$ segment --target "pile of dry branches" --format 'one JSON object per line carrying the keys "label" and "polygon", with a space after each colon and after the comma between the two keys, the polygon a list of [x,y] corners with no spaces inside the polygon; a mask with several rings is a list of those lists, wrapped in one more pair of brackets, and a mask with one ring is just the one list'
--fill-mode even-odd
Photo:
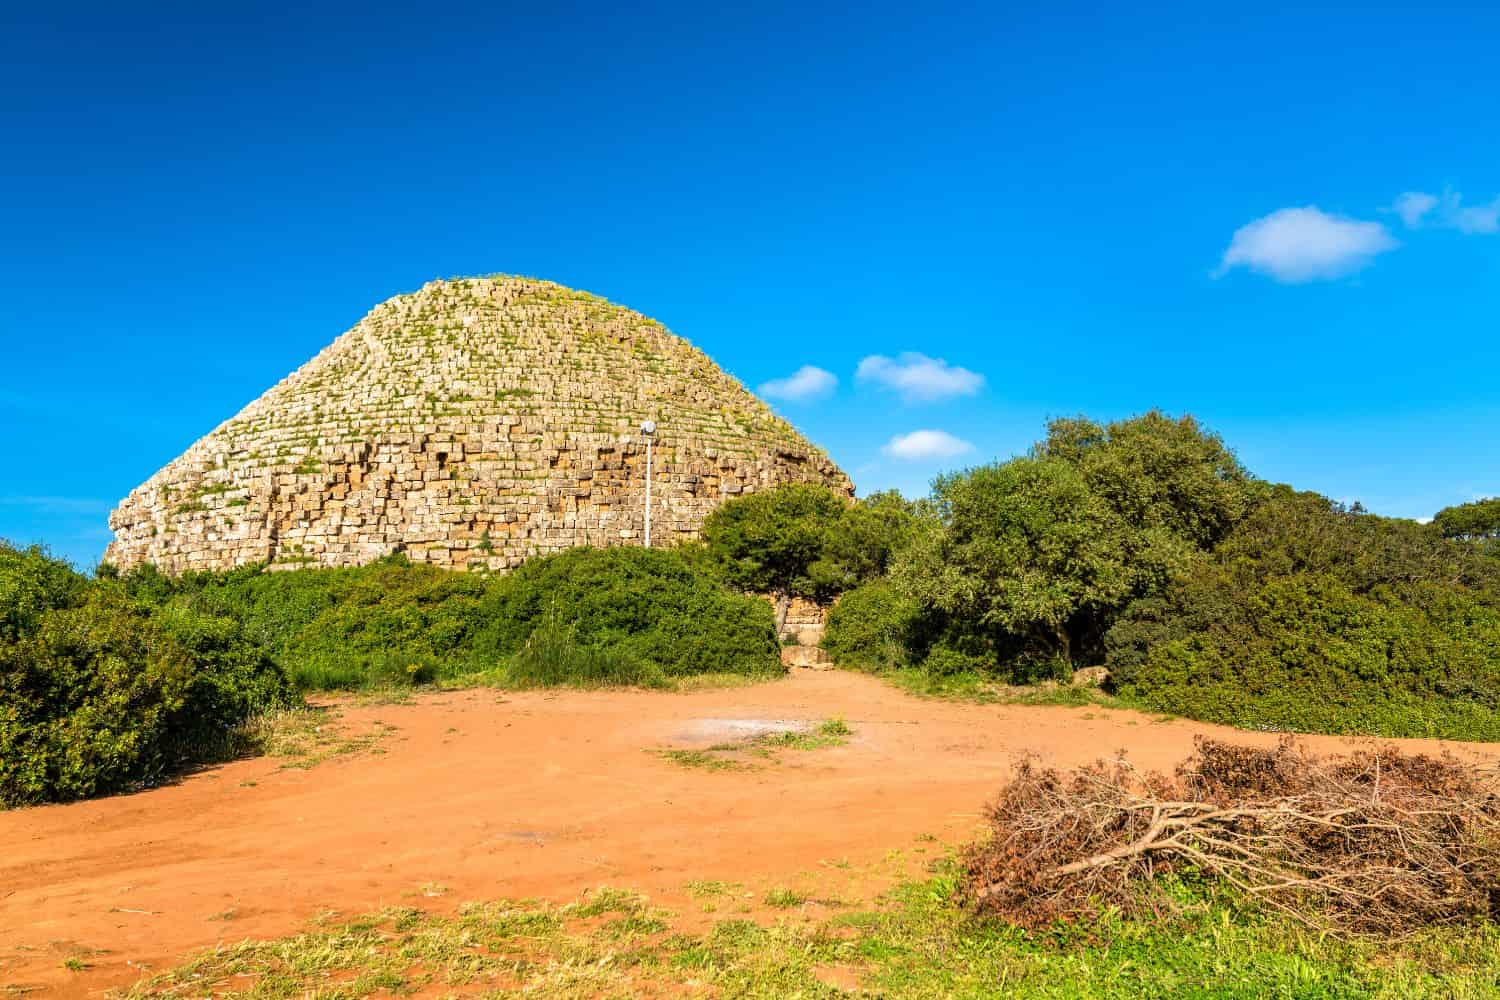
{"label": "pile of dry branches", "polygon": [[1193,869],[1313,925],[1350,933],[1400,934],[1425,926],[1500,915],[1500,793],[1495,774],[1451,758],[1403,754],[1393,747],[1371,748],[1340,757],[1318,758],[1289,737],[1271,751],[1199,739],[1195,753],[1171,776],[1136,771],[1122,756],[1062,774],[1025,760],[989,813],[993,836],[969,851],[964,891],[978,909],[1032,927],[1090,912],[1102,901],[1132,912],[1171,907],[1153,877],[1172,870]]}

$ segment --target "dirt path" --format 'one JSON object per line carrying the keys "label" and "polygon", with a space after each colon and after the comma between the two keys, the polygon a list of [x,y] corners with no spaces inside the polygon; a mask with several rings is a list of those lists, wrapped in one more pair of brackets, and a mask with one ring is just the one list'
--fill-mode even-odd
{"label": "dirt path", "polygon": [[[588,692],[510,694],[481,690],[425,695],[406,705],[345,706],[350,726],[394,725],[379,754],[357,753],[298,772],[265,758],[214,768],[167,788],[91,802],[0,813],[0,985],[58,995],[96,995],[207,945],[289,933],[323,910],[355,913],[391,904],[446,906],[464,900],[529,897],[565,900],[601,883],[635,888],[668,905],[684,904],[683,883],[700,878],[770,884],[842,859],[858,870],[929,835],[951,845],[972,837],[982,809],[1020,752],[1034,751],[1064,766],[1124,748],[1143,766],[1170,768],[1190,752],[1194,734],[1211,733],[1248,743],[1271,743],[1275,737],[1110,710],[953,704],[918,700],[860,674],[796,672],[792,679],[754,687],[687,694]],[[845,747],[794,753],[750,772],[684,768],[647,749],[702,746],[724,739],[738,720],[819,720],[845,717],[855,732]],[[91,950],[87,972],[67,971],[62,962]],[[421,888],[446,886],[441,898],[426,899]]]}

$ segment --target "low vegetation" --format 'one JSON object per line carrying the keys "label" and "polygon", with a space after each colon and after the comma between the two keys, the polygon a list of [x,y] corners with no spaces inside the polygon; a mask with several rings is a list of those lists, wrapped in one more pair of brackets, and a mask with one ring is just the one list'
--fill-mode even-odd
{"label": "low vegetation", "polygon": [[141,600],[114,581],[88,582],[36,549],[21,551],[0,546],[0,585],[14,602],[7,607],[8,637],[0,643],[0,807],[68,800],[159,784],[190,763],[227,758],[239,751],[238,727],[256,713],[292,702],[294,695],[284,675],[235,618]]}
{"label": "low vegetation", "polygon": [[761,734],[739,740],[718,743],[702,749],[668,749],[655,751],[665,758],[684,767],[716,771],[745,770],[754,766],[755,761],[776,761],[781,751],[812,751],[843,745],[854,732],[844,720],[836,717],[825,720],[815,726]]}
{"label": "low vegetation", "polygon": [[458,574],[393,557],[365,567],[269,572],[259,567],[169,580],[146,570],[125,578],[133,589],[152,593],[158,599],[243,616],[247,627],[303,690],[343,690],[406,685],[480,675],[510,686],[637,684],[651,687],[694,674],[768,675],[780,670],[770,611],[765,602],[734,593],[695,550],[579,549],[533,560],[503,577]]}
{"label": "low vegetation", "polygon": [[[1491,995],[1500,972],[1500,936],[1492,926],[1445,928],[1391,944],[1308,933],[1302,925],[1191,879],[1170,878],[1171,915],[1135,917],[1099,908],[1088,923],[1057,923],[1037,932],[974,916],[956,898],[961,874],[942,864],[932,879],[904,883],[878,901],[826,915],[804,913],[800,894],[772,889],[761,901],[768,913],[717,918],[705,929],[684,930],[676,915],[631,892],[604,888],[564,907],[529,901],[470,903],[447,915],[402,906],[350,919],[334,917],[291,937],[221,946],[135,985],[130,997],[357,996],[460,991],[539,997],[719,995],[752,998],[879,996],[927,1000],[994,997],[1135,1000],[1142,997],[1293,996],[1301,998],[1478,998]],[[698,882],[689,888],[696,898],[717,898],[734,888]]]}
{"label": "low vegetation", "polygon": [[398,689],[435,681],[501,684],[508,687],[629,685],[661,687],[707,678],[767,677],[782,673],[769,604],[731,590],[701,550],[577,549],[535,560],[505,576],[481,578],[391,559],[356,569],[306,569],[271,572],[261,566],[168,578],[147,567],[122,576],[106,569],[90,579],[38,550],[0,545],[0,805],[13,806],[79,798],[153,785],[192,765],[252,752],[258,716],[298,706],[305,691]]}

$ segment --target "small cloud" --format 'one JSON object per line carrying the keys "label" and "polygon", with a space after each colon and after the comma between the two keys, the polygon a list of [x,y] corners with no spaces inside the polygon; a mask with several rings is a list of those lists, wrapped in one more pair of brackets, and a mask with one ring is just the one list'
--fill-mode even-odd
{"label": "small cloud", "polygon": [[944,431],[924,429],[893,437],[882,450],[891,457],[911,461],[954,458],[975,450],[973,445]]}
{"label": "small cloud", "polygon": [[860,362],[855,377],[861,381],[869,381],[896,392],[907,402],[929,402],[953,397],[975,395],[984,384],[984,377],[977,373],[916,352],[904,352],[894,359],[880,355],[867,356]]}
{"label": "small cloud", "polygon": [[1402,219],[1403,224],[1409,228],[1415,228],[1428,213],[1438,205],[1439,200],[1436,196],[1422,192],[1404,192],[1395,199],[1391,209]]}
{"label": "small cloud", "polygon": [[1448,217],[1453,227],[1467,234],[1493,234],[1500,230],[1500,198],[1481,206],[1460,207],[1459,196],[1453,195],[1453,211]]}
{"label": "small cloud", "polygon": [[1214,277],[1220,277],[1232,269],[1242,266],[1284,283],[1298,283],[1340,277],[1362,269],[1379,254],[1396,248],[1399,244],[1380,223],[1358,220],[1323,212],[1315,206],[1279,210],[1247,224],[1236,231]]}
{"label": "small cloud", "polygon": [[1466,234],[1492,234],[1500,232],[1500,196],[1486,204],[1464,206],[1462,194],[1448,190],[1440,196],[1422,192],[1405,192],[1396,199],[1392,207],[1408,228],[1416,228],[1420,226],[1455,229]]}
{"label": "small cloud", "polygon": [[836,375],[815,366],[804,365],[789,377],[769,381],[760,386],[760,393],[765,397],[793,401],[802,401],[825,395],[832,391],[837,383]]}

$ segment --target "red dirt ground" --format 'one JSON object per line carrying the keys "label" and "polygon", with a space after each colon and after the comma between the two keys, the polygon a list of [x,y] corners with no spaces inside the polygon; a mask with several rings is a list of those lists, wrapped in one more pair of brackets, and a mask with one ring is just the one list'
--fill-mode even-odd
{"label": "red dirt ground", "polygon": [[[840,858],[861,871],[928,834],[951,846],[974,836],[981,811],[1019,755],[1031,750],[1064,767],[1127,748],[1138,765],[1170,769],[1190,752],[1193,737],[1203,732],[1246,743],[1270,744],[1276,737],[1115,710],[961,704],[916,699],[864,675],[798,671],[786,682],[685,694],[634,692],[505,693],[477,690],[421,695],[407,705],[343,705],[344,722],[356,731],[382,721],[398,729],[381,743],[384,754],[356,753],[301,771],[267,757],[209,769],[170,787],[89,802],[0,813],[0,986],[58,996],[93,995],[172,965],[202,946],[289,933],[327,909],[352,914],[395,904],[448,908],[460,901],[531,897],[563,901],[601,883],[633,888],[666,905],[690,909],[683,883],[700,878],[772,886]],[[845,717],[855,732],[845,747],[782,754],[780,762],[749,771],[712,772],[678,766],[647,749],[704,746],[730,737],[733,720],[817,720]],[[1444,746],[1494,759],[1500,748],[1399,740],[1431,750]],[[90,970],[70,973],[61,963],[88,949]],[[441,899],[424,899],[422,885],[445,885]],[[1336,750],[1343,740],[1312,738],[1319,749]]]}

